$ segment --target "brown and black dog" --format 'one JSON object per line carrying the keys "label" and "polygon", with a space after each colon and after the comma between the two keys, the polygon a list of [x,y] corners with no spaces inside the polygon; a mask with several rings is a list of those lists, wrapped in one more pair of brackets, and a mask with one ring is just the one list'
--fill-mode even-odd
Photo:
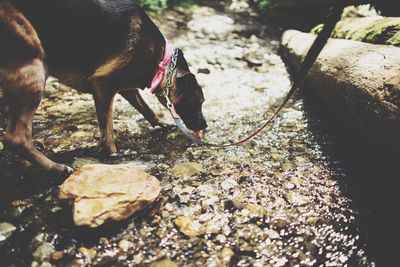
{"label": "brown and black dog", "polygon": [[[109,154],[117,153],[113,136],[113,99],[118,92],[147,119],[152,126],[163,124],[141,97],[138,90],[147,87],[151,82],[160,62],[164,56],[166,41],[156,26],[135,1],[128,0],[0,0],[0,85],[9,109],[9,118],[5,136],[3,142],[5,147],[9,148],[25,158],[49,171],[62,172],[71,172],[70,167],[53,162],[35,148],[32,142],[32,121],[42,97],[47,76],[52,75],[68,86],[93,94],[101,136],[101,143]],[[194,76],[190,71],[182,52],[179,50],[177,66],[169,96],[177,111],[188,128],[195,131],[205,129],[207,125],[202,113],[203,93]],[[155,91],[164,90],[160,84]],[[160,97],[160,102],[165,105],[164,99]]]}

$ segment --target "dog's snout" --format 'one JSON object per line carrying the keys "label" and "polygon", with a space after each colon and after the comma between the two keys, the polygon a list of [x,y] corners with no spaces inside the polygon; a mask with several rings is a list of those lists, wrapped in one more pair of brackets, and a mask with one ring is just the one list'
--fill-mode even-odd
{"label": "dog's snout", "polygon": [[200,122],[200,126],[201,130],[206,130],[204,129],[208,128],[208,125],[204,117],[205,116],[201,116],[203,117]]}

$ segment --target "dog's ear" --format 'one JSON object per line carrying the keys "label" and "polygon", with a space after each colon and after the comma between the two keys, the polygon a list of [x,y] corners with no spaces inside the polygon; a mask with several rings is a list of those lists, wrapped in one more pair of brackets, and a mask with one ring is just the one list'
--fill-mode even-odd
{"label": "dog's ear", "polygon": [[189,68],[188,64],[185,58],[182,50],[180,49],[178,49],[178,56],[177,63],[178,69],[184,70],[186,71],[190,71]]}

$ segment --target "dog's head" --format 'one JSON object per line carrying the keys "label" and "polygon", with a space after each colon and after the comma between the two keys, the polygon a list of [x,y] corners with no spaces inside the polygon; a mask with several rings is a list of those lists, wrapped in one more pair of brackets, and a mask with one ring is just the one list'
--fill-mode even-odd
{"label": "dog's head", "polygon": [[[197,136],[200,137],[200,132],[206,128],[207,128],[207,123],[202,111],[202,105],[204,101],[204,97],[202,89],[198,83],[194,74],[190,72],[187,62],[181,50],[178,51],[177,65],[173,81],[173,86],[170,90],[169,94],[169,98],[174,106],[176,111],[183,121],[188,129],[194,131]],[[165,105],[165,101],[159,95],[159,101]]]}

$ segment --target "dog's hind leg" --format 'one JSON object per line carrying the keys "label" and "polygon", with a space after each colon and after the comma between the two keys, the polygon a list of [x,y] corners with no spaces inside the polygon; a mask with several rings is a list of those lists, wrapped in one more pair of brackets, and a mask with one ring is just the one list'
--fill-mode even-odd
{"label": "dog's hind leg", "polygon": [[72,169],[64,165],[53,162],[35,148],[32,141],[32,120],[39,105],[43,94],[45,83],[45,71],[43,63],[40,59],[32,59],[13,67],[0,67],[0,85],[3,90],[5,99],[9,108],[9,118],[5,136],[3,142],[5,147],[13,151],[19,155],[35,164],[44,168],[45,170],[59,173],[70,172]]}
{"label": "dog's hind leg", "polygon": [[140,94],[140,92],[136,89],[132,89],[134,90],[127,90],[119,92],[119,94],[123,96],[132,106],[138,110],[151,125],[153,127],[159,126],[163,127],[168,125],[168,124],[158,117],[155,113],[147,104]]}

